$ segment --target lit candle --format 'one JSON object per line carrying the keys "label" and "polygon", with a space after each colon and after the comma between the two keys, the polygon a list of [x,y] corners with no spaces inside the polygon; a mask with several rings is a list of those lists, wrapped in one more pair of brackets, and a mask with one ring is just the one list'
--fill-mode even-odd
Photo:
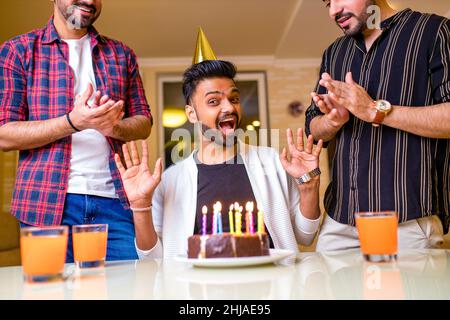
{"label": "lit candle", "polygon": [[207,206],[203,206],[202,209],[202,234],[205,235],[206,235],[207,216]]}
{"label": "lit candle", "polygon": [[265,228],[263,218],[263,214],[260,208],[262,207],[259,205],[257,205],[258,209],[257,217],[258,223],[258,233],[265,233]]}
{"label": "lit candle", "polygon": [[246,213],[245,214],[245,220],[246,230],[246,234],[249,234],[250,232],[250,217],[251,203],[249,202],[247,202],[245,206]]}
{"label": "lit candle", "polygon": [[222,226],[222,219],[221,214],[222,206],[221,202],[218,201],[216,204],[217,204],[217,220],[218,224],[217,229],[218,227],[218,233],[221,234],[223,233]]}
{"label": "lit candle", "polygon": [[231,206],[230,204],[229,213],[229,223],[230,233],[233,234],[234,234],[234,227],[233,210],[233,206],[234,208],[233,203]]}
{"label": "lit candle", "polygon": [[235,219],[236,223],[235,234],[240,235],[242,234],[242,207],[237,203],[235,203],[235,208],[234,206],[235,212]]}
{"label": "lit candle", "polygon": [[253,202],[247,202],[246,207],[246,220],[247,220],[246,224],[247,228],[246,227],[247,233],[254,234],[254,229],[253,212],[254,206]]}
{"label": "lit candle", "polygon": [[217,204],[216,202],[213,206],[213,211],[212,228],[212,234],[216,234],[217,232]]}

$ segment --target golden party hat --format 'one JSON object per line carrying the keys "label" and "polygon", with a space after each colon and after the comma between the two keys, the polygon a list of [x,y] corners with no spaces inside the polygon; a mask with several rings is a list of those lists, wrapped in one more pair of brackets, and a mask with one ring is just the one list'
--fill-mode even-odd
{"label": "golden party hat", "polygon": [[204,33],[201,27],[199,27],[195,52],[193,59],[193,64],[196,64],[206,60],[217,60],[217,59]]}

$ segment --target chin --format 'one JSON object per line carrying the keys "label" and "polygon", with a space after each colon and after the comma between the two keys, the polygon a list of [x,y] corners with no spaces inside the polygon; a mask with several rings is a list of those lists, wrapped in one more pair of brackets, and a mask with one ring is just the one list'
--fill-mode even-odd
{"label": "chin", "polygon": [[236,145],[238,141],[238,137],[234,134],[230,134],[228,135],[223,135],[219,138],[221,139],[215,139],[214,142],[215,143],[224,147],[232,147]]}

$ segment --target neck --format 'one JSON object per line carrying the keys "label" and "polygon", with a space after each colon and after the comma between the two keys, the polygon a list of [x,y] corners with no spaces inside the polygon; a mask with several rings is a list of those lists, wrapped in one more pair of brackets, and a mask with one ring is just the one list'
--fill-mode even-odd
{"label": "neck", "polygon": [[[362,33],[363,36],[366,44],[366,46],[369,50],[371,46],[375,41],[381,34],[382,30],[378,28],[370,29],[371,28],[366,28]],[[381,21],[383,21],[391,17],[397,13],[397,11],[393,9],[384,1],[380,1],[376,3],[379,6],[381,15],[380,20]]]}
{"label": "neck", "polygon": [[61,15],[55,6],[54,15],[54,24],[55,28],[59,35],[61,39],[79,39],[86,35],[88,31],[87,28],[79,29],[70,28],[66,20]]}
{"label": "neck", "polygon": [[199,161],[204,164],[210,165],[223,163],[233,158],[237,153],[237,144],[231,147],[221,146],[215,143],[210,141],[202,140],[199,149],[197,156]]}

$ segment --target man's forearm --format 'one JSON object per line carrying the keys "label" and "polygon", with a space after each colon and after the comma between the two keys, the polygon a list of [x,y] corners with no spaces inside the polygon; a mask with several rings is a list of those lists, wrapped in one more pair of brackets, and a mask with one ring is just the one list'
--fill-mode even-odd
{"label": "man's forearm", "polygon": [[54,142],[72,134],[76,131],[69,125],[65,115],[57,118],[40,121],[22,121],[10,122],[0,127],[0,149],[4,151],[21,150],[27,150],[37,148]]}
{"label": "man's forearm", "polygon": [[320,138],[321,139],[325,142],[332,140],[340,129],[342,127],[335,127],[329,124],[329,123],[323,114],[322,116],[318,116],[312,119],[310,123],[310,127],[311,133],[317,142]]}
{"label": "man's forearm", "polygon": [[313,180],[305,184],[298,186],[300,194],[300,211],[304,217],[313,220],[319,218],[320,214],[319,200],[319,196],[320,180],[313,179]]}
{"label": "man's forearm", "polygon": [[135,232],[136,242],[137,246],[140,250],[147,251],[153,248],[157,243],[158,238],[153,225],[151,213],[151,209],[147,212],[139,212],[133,213],[134,222],[135,228]]}
{"label": "man's forearm", "polygon": [[151,124],[150,120],[146,117],[141,115],[137,115],[132,117],[121,120],[118,125],[114,127],[113,131],[112,138],[126,142],[145,139],[150,135],[151,129]]}
{"label": "man's forearm", "polygon": [[422,107],[410,107],[394,106],[392,110],[385,118],[383,122],[384,125],[418,135],[423,137],[449,139],[450,137],[450,103],[444,103],[438,105]]}

